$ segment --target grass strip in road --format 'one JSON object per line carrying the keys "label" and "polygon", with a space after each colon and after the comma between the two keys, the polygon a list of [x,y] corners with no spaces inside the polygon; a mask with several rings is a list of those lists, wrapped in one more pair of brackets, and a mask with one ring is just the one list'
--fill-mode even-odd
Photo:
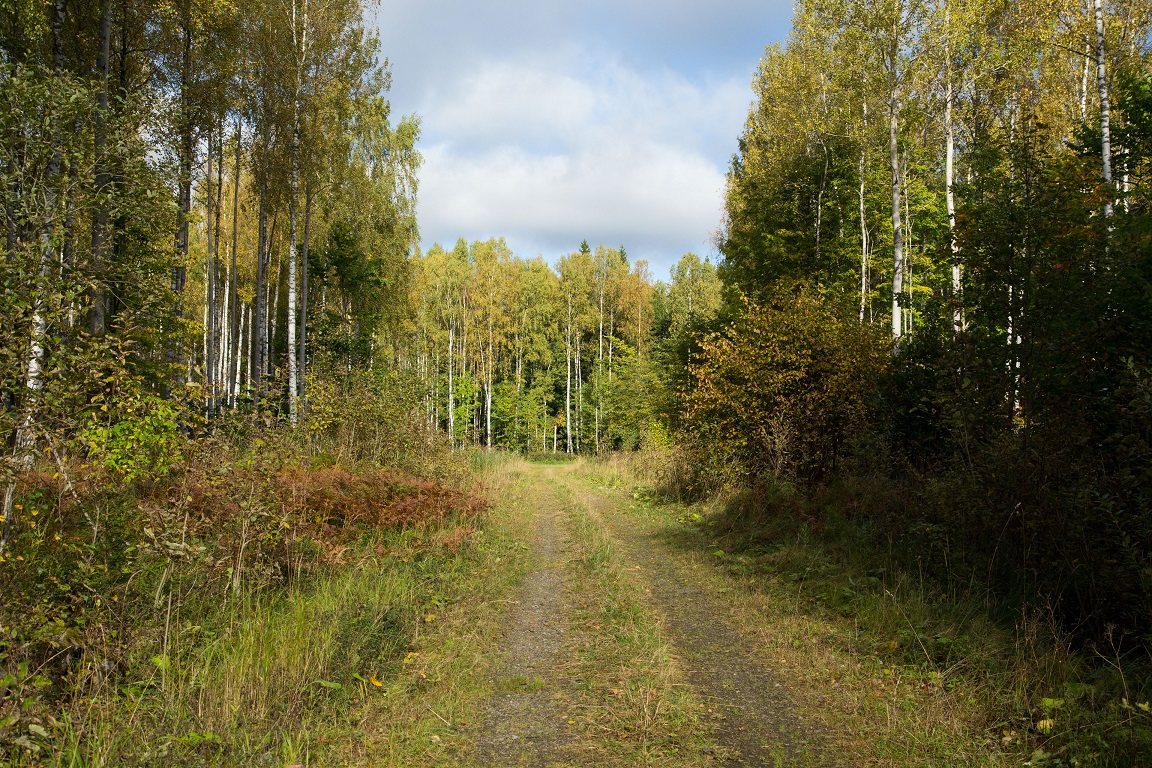
{"label": "grass strip in road", "polygon": [[585,735],[584,744],[597,765],[640,766],[706,766],[711,757],[705,728],[698,717],[699,704],[688,687],[682,686],[673,656],[663,638],[657,617],[643,599],[643,589],[625,566],[602,522],[574,498],[568,485],[555,481],[568,503],[572,554],[572,592],[575,605],[575,619],[583,640],[575,661],[575,677],[581,681],[580,725]]}

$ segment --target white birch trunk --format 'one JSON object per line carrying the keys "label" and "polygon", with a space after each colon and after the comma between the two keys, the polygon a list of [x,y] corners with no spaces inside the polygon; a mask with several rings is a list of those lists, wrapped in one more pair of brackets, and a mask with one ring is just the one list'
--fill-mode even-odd
{"label": "white birch trunk", "polygon": [[449,320],[448,357],[448,397],[447,401],[448,415],[448,434],[450,445],[454,448],[455,431],[454,392],[454,363],[453,358],[454,336],[454,325]]}
{"label": "white birch trunk", "polygon": [[294,427],[298,422],[298,364],[296,350],[296,314],[297,305],[296,274],[297,226],[297,200],[299,169],[299,133],[295,130],[293,137],[289,208],[289,233],[287,307],[287,318],[286,323],[287,339],[289,413],[290,422]]}
{"label": "white birch trunk", "polygon": [[901,218],[901,176],[898,149],[898,99],[895,92],[889,105],[890,116],[889,135],[889,149],[891,172],[891,216],[893,229],[894,267],[892,291],[892,309],[891,326],[893,339],[899,339],[903,331],[901,297],[903,287],[904,263],[903,232]]}
{"label": "white birch trunk", "polygon": [[237,351],[237,356],[233,359],[230,370],[232,382],[231,404],[235,408],[241,389],[241,371],[242,367],[239,356],[244,348],[244,325],[246,305],[241,304],[237,325],[237,337],[235,348]]}
{"label": "white birch trunk", "polygon": [[859,212],[861,239],[860,297],[859,312],[859,322],[864,323],[867,303],[869,268],[869,236],[866,215],[865,190],[866,156],[865,151],[862,147],[859,162]]}
{"label": "white birch trunk", "polygon": [[[1099,93],[1102,160],[1102,176],[1106,185],[1111,186],[1113,181],[1111,163],[1110,128],[1110,103],[1107,79],[1104,20],[1102,0],[1093,0],[1096,34],[1097,84]],[[1110,217],[1113,212],[1113,204],[1111,196],[1105,206],[1105,216]]]}
{"label": "white birch trunk", "polygon": [[963,326],[962,303],[962,270],[956,238],[956,220],[954,194],[954,134],[953,111],[954,94],[951,67],[950,63],[946,88],[945,123],[946,158],[945,163],[945,192],[949,231],[948,240],[951,264],[953,314],[953,333],[959,335]]}
{"label": "white birch trunk", "polygon": [[205,183],[206,191],[206,241],[204,331],[204,373],[206,389],[206,416],[212,417],[215,397],[215,368],[214,349],[217,300],[215,289],[215,268],[213,254],[213,240],[214,236],[213,221],[213,152],[211,131],[207,142]]}
{"label": "white birch trunk", "polygon": [[[278,319],[278,312],[282,267],[282,256],[278,252],[274,283],[274,293],[272,303],[272,315],[270,321],[270,332],[267,339],[268,350],[265,357],[267,364],[266,374],[270,377],[275,376],[275,362],[272,355],[277,331]],[[273,234],[275,231],[275,220],[273,226]]]}
{"label": "white birch trunk", "polygon": [[571,307],[571,297],[568,296],[568,323],[566,329],[566,381],[565,404],[566,448],[567,453],[572,454],[571,400],[572,348]]}

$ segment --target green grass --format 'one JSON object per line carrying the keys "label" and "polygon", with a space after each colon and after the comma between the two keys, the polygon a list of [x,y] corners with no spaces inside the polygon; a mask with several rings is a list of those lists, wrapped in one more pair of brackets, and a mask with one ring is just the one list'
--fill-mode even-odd
{"label": "green grass", "polygon": [[506,606],[506,597],[525,570],[523,535],[530,509],[513,501],[523,495],[511,490],[523,480],[514,462],[489,461],[481,477],[495,496],[505,500],[477,519],[446,518],[438,522],[376,531],[348,549],[338,563],[294,581],[288,590],[257,589],[257,581],[239,599],[209,600],[197,594],[194,570],[166,576],[176,607],[159,600],[116,667],[87,656],[64,701],[68,706],[42,728],[46,735],[12,750],[12,765],[93,766],[146,765],[184,766],[417,765],[438,763],[437,752],[460,740],[487,685],[483,670]]}
{"label": "green grass", "polygon": [[587,466],[587,479],[630,500],[632,516],[662,531],[664,539],[687,556],[709,565],[717,589],[727,592],[746,632],[757,638],[765,656],[775,659],[804,694],[806,714],[840,737],[842,750],[859,755],[859,763],[892,766],[1137,766],[1152,765],[1152,713],[1139,706],[1152,698],[1146,664],[1113,648],[1074,648],[1044,606],[1012,615],[973,583],[958,585],[916,567],[915,553],[894,552],[876,544],[862,522],[837,513],[835,494],[823,494],[818,510],[793,487],[763,488],[754,500],[737,494],[694,504],[664,503],[652,490],[654,475],[634,455]]}
{"label": "green grass", "polygon": [[571,593],[576,597],[576,622],[587,639],[579,649],[576,664],[584,701],[582,728],[598,741],[596,758],[605,765],[638,766],[705,766],[709,758],[702,750],[709,744],[697,713],[700,705],[690,689],[679,684],[680,677],[655,615],[642,599],[642,588],[629,574],[604,524],[573,497],[569,485],[556,482],[557,490],[566,497],[573,560]]}

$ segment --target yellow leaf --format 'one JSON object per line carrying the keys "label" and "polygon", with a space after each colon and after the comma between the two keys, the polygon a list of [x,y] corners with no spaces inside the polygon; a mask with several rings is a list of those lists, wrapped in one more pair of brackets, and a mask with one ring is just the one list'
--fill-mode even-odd
{"label": "yellow leaf", "polygon": [[1050,733],[1055,724],[1054,719],[1043,719],[1037,723],[1037,729],[1042,733],[1046,735]]}
{"label": "yellow leaf", "polygon": [[383,683],[377,679],[372,675],[370,675],[369,680],[374,686],[379,687],[383,687]]}

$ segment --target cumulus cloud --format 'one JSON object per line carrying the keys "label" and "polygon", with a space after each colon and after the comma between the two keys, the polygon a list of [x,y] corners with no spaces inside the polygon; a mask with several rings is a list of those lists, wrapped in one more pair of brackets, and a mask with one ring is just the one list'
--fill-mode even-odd
{"label": "cumulus cloud", "polygon": [[[653,5],[642,0],[591,1],[581,6],[544,0],[529,4],[500,0],[483,4],[445,0],[390,9],[388,23],[380,23],[383,47],[394,63],[396,112],[420,114],[424,130],[419,212],[424,244],[504,235],[518,253],[554,258],[575,248],[581,240],[625,245],[634,258],[647,258],[659,276],[685,251],[705,252],[720,219],[724,174],[752,97],[748,85],[763,47],[786,31],[790,15],[787,2],[723,2],[706,5],[682,0]],[[419,35],[422,24],[435,34]]]}
{"label": "cumulus cloud", "polygon": [[421,174],[420,219],[426,242],[504,235],[517,249],[552,257],[574,249],[582,239],[626,246],[635,257],[649,259],[662,272],[685,250],[703,251],[719,219],[724,167],[713,148],[734,141],[733,126],[739,126],[748,104],[744,86],[733,80],[700,86],[669,70],[646,74],[610,61],[580,75],[551,70],[536,63],[490,62],[478,68],[426,103],[423,120],[437,131],[438,140],[424,147],[425,165]]}

